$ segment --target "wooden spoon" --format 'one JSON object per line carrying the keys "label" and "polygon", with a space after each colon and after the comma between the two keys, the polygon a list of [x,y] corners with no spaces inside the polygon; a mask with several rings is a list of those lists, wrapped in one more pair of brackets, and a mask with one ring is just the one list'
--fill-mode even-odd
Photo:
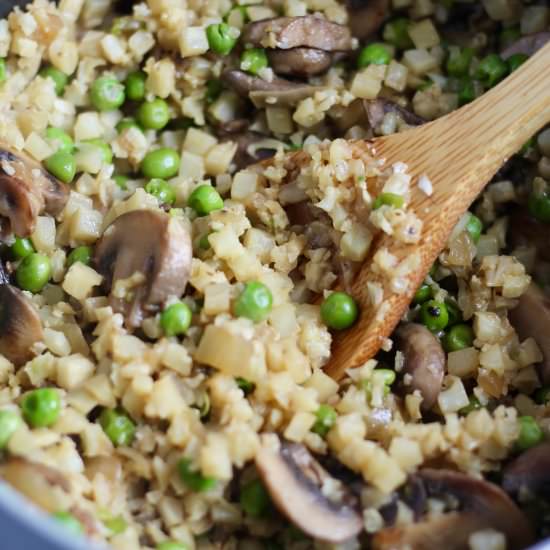
{"label": "wooden spoon", "polygon": [[[550,121],[550,44],[548,44],[500,84],[472,103],[435,121],[412,130],[374,139],[371,143],[378,158],[382,158],[389,167],[397,161],[405,163],[414,179],[426,174],[433,186],[433,195],[427,196],[414,182],[411,189],[411,200],[407,209],[414,211],[423,222],[422,239],[415,245],[401,245],[384,233],[374,241],[363,265],[352,285],[352,293],[360,306],[361,314],[359,320],[352,328],[334,335],[331,357],[325,371],[336,380],[340,379],[347,369],[359,366],[376,354],[385,338],[390,336],[437,257],[448,241],[449,235],[461,217],[506,160],[520,149],[525,142]],[[377,316],[377,310],[369,305],[367,282],[383,282],[382,277],[373,271],[372,259],[375,253],[384,247],[401,260],[407,256],[416,253],[420,255],[420,266],[408,275],[408,290],[401,294],[385,292],[386,314]]]}
{"label": "wooden spoon", "polygon": [[[348,142],[356,157],[373,156],[384,161],[385,167],[390,167],[398,162],[405,163],[413,181],[407,211],[413,211],[423,224],[421,240],[417,243],[406,245],[383,233],[375,237],[362,266],[351,286],[351,292],[358,303],[361,314],[355,325],[347,330],[334,334],[331,357],[324,370],[336,380],[341,379],[347,369],[359,366],[375,355],[399,322],[418,288],[447,242],[454,227],[476,198],[506,160],[520,149],[525,142],[550,121],[550,44],[548,44],[500,84],[472,103],[437,120],[408,131],[367,141]],[[398,258],[398,262],[417,254],[417,266],[399,280],[407,290],[401,293],[390,292],[387,280],[373,269],[373,256],[383,248]],[[305,151],[287,154],[283,163],[287,171],[286,181],[292,181],[302,166],[311,160]],[[375,307],[370,304],[367,282],[380,284],[385,289],[383,304]],[[430,197],[416,184],[422,175],[426,175],[434,188]],[[272,164],[271,158],[259,164],[260,171]]]}

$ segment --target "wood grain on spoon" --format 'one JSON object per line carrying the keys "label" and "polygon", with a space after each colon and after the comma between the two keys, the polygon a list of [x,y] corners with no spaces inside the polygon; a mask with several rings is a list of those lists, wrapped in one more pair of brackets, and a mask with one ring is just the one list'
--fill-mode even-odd
{"label": "wood grain on spoon", "polygon": [[[416,185],[412,185],[410,202],[406,210],[414,211],[423,222],[422,239],[414,245],[401,245],[390,236],[383,234],[374,241],[361,269],[352,285],[352,293],[361,307],[361,315],[357,323],[350,329],[334,335],[331,359],[325,369],[335,379],[341,378],[347,369],[359,366],[376,354],[385,338],[391,334],[438,255],[445,246],[454,226],[505,161],[550,120],[550,44],[542,49],[503,82],[474,102],[440,119],[412,130],[373,140],[376,156],[385,160],[387,167],[396,162],[404,162],[416,182],[420,175],[427,175],[433,186],[433,194],[429,197]],[[384,247],[401,260],[411,254],[418,253],[421,259],[420,267],[409,274],[407,292],[400,294],[389,294],[387,288],[384,299],[387,310],[381,317],[369,302],[366,282],[384,282],[383,278],[373,270],[372,259],[375,253]]]}

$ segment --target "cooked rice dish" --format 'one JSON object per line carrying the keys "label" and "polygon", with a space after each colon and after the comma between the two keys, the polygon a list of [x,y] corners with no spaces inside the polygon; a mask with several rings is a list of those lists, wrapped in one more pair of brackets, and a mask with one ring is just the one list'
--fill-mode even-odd
{"label": "cooked rice dish", "polygon": [[[424,234],[421,217],[410,205],[413,188],[430,197],[435,189],[427,174],[413,174],[404,162],[386,163],[365,140],[406,130],[450,113],[498,84],[550,40],[550,8],[545,1],[338,0],[150,0],[125,3],[108,0],[35,0],[0,22],[0,476],[67,529],[67,537],[82,536],[117,550],[306,549],[512,550],[526,548],[549,533],[550,521],[550,253],[550,126],[534,136],[507,162],[456,227],[420,289],[407,288],[406,275],[420,268],[420,260],[413,252],[400,262],[387,248],[373,249],[382,234],[413,250]],[[325,372],[334,336],[352,326],[366,306],[353,297],[352,280],[367,259],[384,282],[367,282],[368,306],[385,316],[388,293],[415,293],[404,318],[377,355],[336,381]]]}

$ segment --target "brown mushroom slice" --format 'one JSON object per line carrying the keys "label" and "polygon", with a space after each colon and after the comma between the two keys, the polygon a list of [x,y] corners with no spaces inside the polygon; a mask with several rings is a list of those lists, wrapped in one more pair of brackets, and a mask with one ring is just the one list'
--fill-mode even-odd
{"label": "brown mushroom slice", "polygon": [[505,467],[503,472],[502,485],[503,489],[512,494],[524,493],[525,490],[534,495],[550,495],[550,442],[544,442],[522,453]]}
{"label": "brown mushroom slice", "polygon": [[70,484],[67,478],[59,471],[46,465],[19,458],[13,458],[0,467],[0,476],[17,490],[42,509],[51,513],[67,509],[71,506]]}
{"label": "brown mushroom slice", "polygon": [[415,323],[408,323],[399,327],[396,333],[398,350],[402,352],[404,360],[403,373],[410,375],[410,384],[402,385],[406,392],[419,390],[423,398],[422,408],[426,410],[431,408],[436,402],[442,387],[445,367],[445,354],[439,341],[425,326]]}
{"label": "brown mushroom slice", "polygon": [[243,31],[241,38],[241,43],[271,48],[286,49],[301,47],[313,48],[328,51],[347,51],[352,49],[352,38],[349,28],[314,15],[292,17],[280,17],[258,21],[247,24]]}
{"label": "brown mushroom slice", "polygon": [[515,329],[522,340],[532,336],[541,350],[543,356],[543,360],[541,368],[541,373],[544,383],[550,383],[550,299],[535,283],[531,283],[527,290],[522,294],[518,301],[518,305],[509,313],[510,320]]}
{"label": "brown mushroom slice", "polygon": [[[124,315],[126,325],[131,328],[139,327],[146,315],[157,312],[170,296],[181,296],[185,289],[190,272],[192,259],[192,248],[190,236],[181,223],[175,218],[161,211],[145,210],[136,210],[121,215],[107,228],[96,247],[95,256],[95,263],[99,272],[105,277],[105,283],[110,292],[110,303],[114,310]],[[117,286],[134,277],[134,284],[130,283],[126,294]]]}
{"label": "brown mushroom slice", "polygon": [[303,445],[282,442],[279,451],[264,445],[255,458],[258,471],[276,506],[288,519],[305,533],[319,540],[336,543],[342,542],[357,535],[362,529],[362,518],[350,502],[351,494],[343,492],[344,498],[331,500],[322,489],[327,486],[327,481],[335,481],[321,465],[314,459]]}
{"label": "brown mushroom slice", "polygon": [[317,75],[326,72],[330,67],[332,63],[332,55],[325,51],[312,48],[297,47],[289,50],[277,49],[268,49],[267,52],[271,68],[278,74],[282,74],[300,77],[307,77]]}
{"label": "brown mushroom slice", "polygon": [[353,36],[361,40],[377,32],[380,28],[385,20],[389,16],[390,10],[390,0],[348,0],[347,3],[349,18],[349,24]]}
{"label": "brown mushroom slice", "polygon": [[[536,249],[537,256],[546,261],[550,261],[550,242],[547,235],[547,231],[548,225],[535,219],[531,216],[526,208],[515,208],[510,217],[508,236],[510,243],[514,246],[526,246],[533,245]],[[510,177],[505,177],[501,179],[513,179]]]}
{"label": "brown mushroom slice", "polygon": [[407,124],[411,126],[417,126],[425,123],[426,121],[421,117],[399,105],[396,103],[386,99],[380,98],[381,99],[369,100],[364,100],[363,104],[369,124],[373,128],[378,127],[383,121],[386,114],[391,112],[395,113]]}
{"label": "brown mushroom slice", "polygon": [[43,332],[41,320],[35,307],[22,291],[8,284],[1,284],[0,289],[0,353],[16,366],[22,366],[36,355],[35,344],[43,340]]}
{"label": "brown mushroom slice", "polygon": [[223,80],[241,96],[250,98],[256,107],[276,104],[283,105],[293,105],[305,98],[311,96],[320,88],[306,84],[293,82],[280,78],[275,78],[271,81],[267,81],[259,77],[255,77],[238,70],[228,70],[222,76]]}
{"label": "brown mushroom slice", "polygon": [[372,550],[431,550],[435,549],[456,550],[469,550],[469,536],[477,531],[490,528],[502,532],[506,537],[508,550],[520,550],[528,546],[534,539],[534,533],[525,516],[505,492],[495,485],[459,472],[442,469],[423,469],[417,475],[423,482],[429,496],[447,498],[451,496],[456,498],[460,505],[458,510],[432,517],[428,517],[421,521],[402,526],[390,527],[382,530],[373,537]]}
{"label": "brown mushroom slice", "polygon": [[525,36],[515,42],[503,50],[501,54],[502,59],[506,59],[515,54],[519,53],[531,56],[544,47],[550,40],[550,32],[540,32],[534,34]]}
{"label": "brown mushroom slice", "polygon": [[21,237],[30,235],[34,230],[37,216],[44,211],[49,214],[55,216],[60,213],[68,199],[69,193],[68,188],[42,168],[40,164],[22,152],[15,152],[0,142],[0,214],[5,220],[1,230],[5,234],[12,232]]}

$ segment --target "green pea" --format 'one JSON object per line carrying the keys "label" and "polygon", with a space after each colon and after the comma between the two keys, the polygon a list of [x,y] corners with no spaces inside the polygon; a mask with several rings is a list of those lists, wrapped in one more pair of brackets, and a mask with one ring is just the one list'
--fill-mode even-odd
{"label": "green pea", "polygon": [[68,512],[64,511],[60,511],[52,514],[51,517],[54,519],[68,531],[75,535],[79,535],[83,534],[83,528],[81,523],[75,516]]}
{"label": "green pea", "polygon": [[149,179],[159,178],[162,179],[168,179],[175,176],[178,173],[180,164],[180,158],[178,153],[174,149],[163,147],[150,152],[146,155],[141,164],[141,170],[144,176]]}
{"label": "green pea", "polygon": [[386,192],[378,195],[375,200],[373,204],[374,211],[384,205],[390,206],[394,208],[401,208],[404,204],[404,197],[400,195],[392,193]]}
{"label": "green pea", "polygon": [[509,57],[506,62],[508,67],[508,72],[511,73],[518,69],[519,67],[529,59],[528,55],[520,53],[516,53]]}
{"label": "green pea", "polygon": [[521,37],[521,33],[519,27],[510,27],[501,31],[499,39],[500,45],[500,50],[504,49],[516,41]]}
{"label": "green pea", "polygon": [[189,550],[188,546],[183,543],[177,542],[179,541],[167,540],[169,541],[164,541],[156,545],[156,550]]}
{"label": "green pea", "polygon": [[15,237],[15,242],[11,245],[10,250],[12,254],[15,259],[22,259],[36,251],[30,239],[26,238]]}
{"label": "green pea", "polygon": [[118,187],[123,190],[127,190],[127,183],[129,179],[128,176],[122,175],[115,175],[114,177],[113,175],[113,180]]}
{"label": "green pea", "polygon": [[435,332],[445,329],[448,323],[448,311],[445,303],[433,300],[430,300],[422,305],[420,311],[420,317],[421,321],[430,331]]}
{"label": "green pea", "polygon": [[466,48],[455,47],[449,48],[449,54],[446,65],[447,72],[450,76],[457,77],[467,76],[470,66],[472,60],[475,52],[473,48],[465,47]]}
{"label": "green pea", "polygon": [[0,58],[0,83],[4,83],[7,79],[7,69],[6,65],[5,58]]}
{"label": "green pea", "polygon": [[175,336],[185,334],[191,325],[192,313],[188,305],[183,302],[175,302],[168,306],[162,313],[160,317],[160,324],[166,336]]}
{"label": "green pea", "polygon": [[457,91],[458,95],[459,105],[462,106],[475,100],[477,95],[475,86],[473,81],[469,76],[464,76],[459,80],[458,85],[458,89]]}
{"label": "green pea", "polygon": [[93,139],[89,139],[84,141],[83,143],[87,143],[92,145],[100,149],[102,156],[102,160],[104,164],[112,164],[113,160],[113,155],[111,147],[104,140],[97,138]]}
{"label": "green pea", "polygon": [[72,139],[63,129],[55,127],[49,127],[46,131],[46,139],[56,147],[56,151],[66,153],[72,153],[74,149],[74,143]]}
{"label": "green pea", "polygon": [[145,189],[148,193],[156,197],[161,203],[170,205],[174,203],[176,199],[176,193],[173,187],[169,183],[161,179],[155,178],[152,179],[146,184]]}
{"label": "green pea", "polygon": [[461,350],[472,346],[474,335],[472,328],[466,324],[457,324],[449,329],[449,330],[445,335],[443,339],[443,345],[446,351],[449,352]]}
{"label": "green pea", "polygon": [[469,214],[468,220],[466,224],[465,229],[470,236],[475,245],[477,244],[480,238],[483,229],[483,225],[481,221],[478,217],[471,213]]}
{"label": "green pea", "polygon": [[240,497],[240,503],[242,508],[247,515],[256,518],[264,516],[270,507],[270,498],[268,493],[261,481],[258,478],[247,483],[241,488]]}
{"label": "green pea", "polygon": [[50,279],[51,275],[51,263],[49,258],[44,255],[36,253],[31,253],[24,258],[16,269],[16,281],[19,288],[35,293],[40,292]]}
{"label": "green pea", "polygon": [[69,80],[69,78],[66,74],[52,66],[47,66],[40,69],[39,75],[45,78],[49,78],[54,81],[55,87],[55,91],[58,96],[62,95],[67,84]]}
{"label": "green pea", "polygon": [[71,251],[67,258],[67,267],[71,267],[74,263],[79,262],[85,265],[89,265],[91,263],[92,255],[92,251],[91,247],[87,246],[79,246]]}
{"label": "green pea", "polygon": [[337,414],[333,407],[327,404],[321,404],[316,412],[316,420],[311,430],[312,432],[317,433],[320,437],[325,437],[328,432],[332,427],[335,423],[337,418]]}
{"label": "green pea", "polygon": [[433,86],[434,82],[430,79],[428,78],[422,82],[418,87],[417,89],[421,91],[424,91],[428,89]]}
{"label": "green pea", "polygon": [[127,529],[128,525],[125,519],[121,516],[117,516],[115,517],[109,518],[103,521],[104,525],[110,531],[112,535],[116,535],[122,533]]}
{"label": "green pea", "polygon": [[256,387],[254,383],[246,379],[241,377],[238,377],[234,379],[236,380],[237,385],[243,392],[245,396],[246,396],[254,392],[255,388]]}
{"label": "green pea", "polygon": [[472,395],[469,399],[469,404],[461,409],[459,410],[459,414],[466,415],[475,410],[481,409],[482,407],[481,403],[479,401],[476,397]]}
{"label": "green pea", "polygon": [[421,304],[429,300],[432,296],[432,291],[431,287],[427,284],[423,283],[418,289],[415,294],[413,300],[413,304]]}
{"label": "green pea", "polygon": [[210,49],[216,53],[224,56],[229,54],[236,44],[238,36],[238,32],[227,24],[222,22],[223,23],[211,24],[206,29],[206,33]]}
{"label": "green pea", "polygon": [[341,291],[337,291],[330,294],[321,304],[320,313],[322,321],[330,328],[338,330],[346,329],[352,326],[355,322],[358,316],[358,308],[354,299],[347,293]]}
{"label": "green pea", "polygon": [[115,78],[113,77],[105,76],[99,78],[92,83],[90,90],[90,100],[93,106],[99,111],[110,111],[115,110],[122,106],[125,100],[125,92],[124,85]]}
{"label": "green pea", "polygon": [[407,18],[396,18],[386,24],[383,30],[383,37],[385,41],[400,49],[407,49],[413,47],[412,41],[408,33],[410,22]]}
{"label": "green pea", "polygon": [[463,321],[462,313],[456,302],[450,299],[446,299],[445,303],[447,310],[448,316],[448,320],[447,327],[450,327],[459,323]]}
{"label": "green pea", "polygon": [[58,151],[46,159],[44,164],[47,170],[58,179],[67,184],[73,181],[76,174],[76,162],[75,158],[70,152]]}
{"label": "green pea", "polygon": [[260,71],[268,67],[269,63],[265,50],[260,48],[252,48],[244,51],[241,56],[240,69],[253,75],[258,75]]}
{"label": "green pea", "polygon": [[138,109],[136,115],[137,120],[142,127],[148,129],[159,130],[165,127],[168,123],[170,119],[170,114],[168,104],[163,99],[158,98],[142,103]]}
{"label": "green pea", "polygon": [[541,442],[544,436],[542,431],[535,419],[531,416],[522,416],[518,418],[520,428],[520,432],[516,442],[516,446],[519,450],[524,451],[536,445]]}
{"label": "green pea", "polygon": [[116,126],[116,128],[119,134],[130,128],[134,128],[139,130],[142,131],[142,130],[138,123],[134,119],[130,117],[126,117],[121,120]]}
{"label": "green pea", "polygon": [[537,404],[546,405],[549,401],[550,403],[550,386],[544,386],[544,387],[537,389],[537,390],[534,395],[534,399]]}
{"label": "green pea", "polygon": [[256,323],[260,322],[267,318],[272,308],[273,299],[271,292],[267,286],[260,282],[254,281],[246,283],[244,289],[234,302],[233,309],[235,316],[240,317],[244,317],[249,319]]}
{"label": "green pea", "polygon": [[40,388],[27,393],[23,398],[21,402],[21,408],[24,419],[32,428],[48,427],[54,424],[58,419],[61,409],[61,400],[58,391],[53,388]]}
{"label": "green pea", "polygon": [[204,216],[209,214],[214,211],[222,209],[224,204],[222,198],[216,189],[210,185],[206,184],[203,184],[196,187],[190,195],[188,199],[188,206],[192,208],[199,216]]}
{"label": "green pea", "polygon": [[104,432],[115,446],[130,446],[135,436],[136,427],[134,423],[124,411],[118,408],[116,409],[104,409],[99,418],[99,423]]}
{"label": "green pea", "polygon": [[146,83],[146,74],[142,71],[136,71],[129,74],[126,80],[125,85],[125,90],[126,96],[129,100],[136,101],[141,101],[145,98],[146,90],[145,81]]}
{"label": "green pea", "polygon": [[508,68],[505,62],[500,57],[498,54],[490,54],[481,60],[477,68],[474,76],[483,83],[486,87],[491,88],[500,82],[508,73]]}
{"label": "green pea", "polygon": [[550,223],[550,193],[546,190],[539,192],[532,191],[528,198],[527,206],[530,213],[537,220],[544,223]]}
{"label": "green pea", "polygon": [[207,81],[206,86],[205,98],[207,103],[213,103],[220,95],[223,89],[223,84],[221,80],[217,79],[212,79]]}
{"label": "green pea", "polygon": [[381,43],[372,43],[362,49],[357,60],[357,67],[362,68],[372,64],[377,65],[385,65],[389,64],[392,58],[391,53],[385,45]]}
{"label": "green pea", "polygon": [[7,410],[0,410],[0,450],[4,450],[6,448],[11,437],[21,425],[22,421],[19,415],[15,411]]}
{"label": "green pea", "polygon": [[178,472],[183,483],[191,490],[197,492],[205,492],[210,490],[215,487],[217,481],[215,478],[208,476],[204,476],[194,467],[191,459],[183,457],[178,463],[177,466]]}

